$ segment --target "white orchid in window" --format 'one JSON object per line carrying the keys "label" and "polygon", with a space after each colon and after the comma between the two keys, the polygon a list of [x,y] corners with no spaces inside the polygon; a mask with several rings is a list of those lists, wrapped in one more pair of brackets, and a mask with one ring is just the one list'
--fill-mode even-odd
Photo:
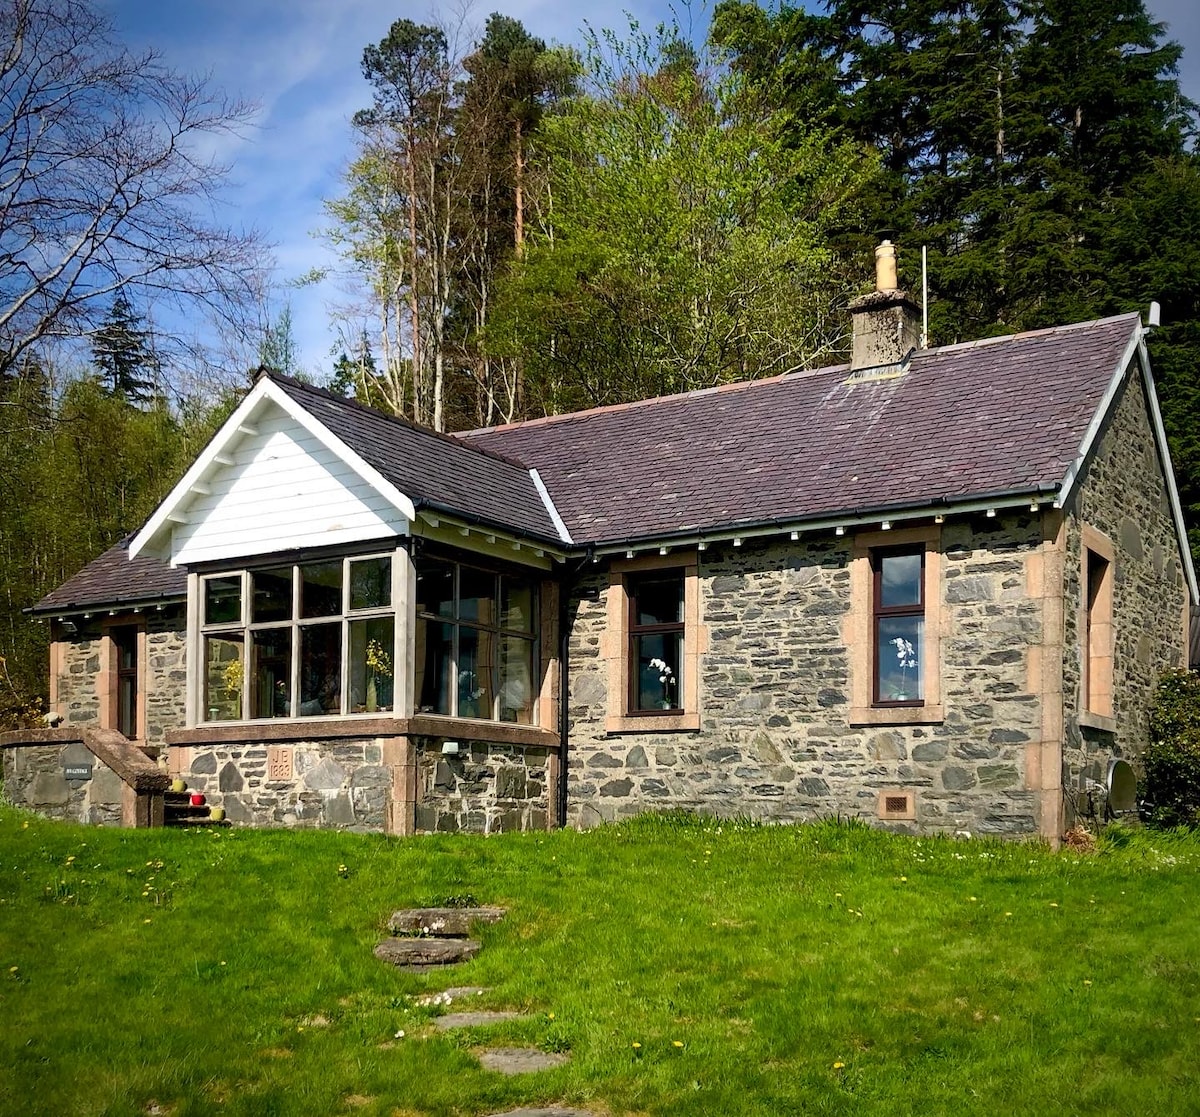
{"label": "white orchid in window", "polygon": [[662,687],[662,698],[660,704],[662,709],[670,709],[674,707],[675,703],[672,697],[672,691],[676,684],[676,680],[672,667],[659,657],[654,657],[649,660],[648,667],[653,672],[657,672],[659,682]]}
{"label": "white orchid in window", "polygon": [[917,652],[913,642],[903,637],[896,637],[888,642],[895,647],[898,664],[900,671],[900,683],[893,689],[892,700],[906,701],[908,697],[907,672],[917,667]]}

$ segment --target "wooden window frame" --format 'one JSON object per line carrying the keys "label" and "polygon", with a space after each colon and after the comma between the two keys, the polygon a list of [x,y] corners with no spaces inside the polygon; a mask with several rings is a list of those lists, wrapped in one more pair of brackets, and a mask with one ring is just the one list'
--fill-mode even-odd
{"label": "wooden window frame", "polygon": [[[414,716],[426,716],[525,727],[539,727],[545,715],[543,698],[542,622],[544,581],[541,572],[483,561],[474,561],[474,556],[450,555],[434,552],[423,557],[453,567],[453,615],[448,617],[426,612],[414,611],[416,625],[443,624],[453,628],[451,658],[450,711],[425,710],[419,707],[421,695],[414,682]],[[460,636],[463,629],[487,633],[493,638],[494,660],[490,667],[493,696],[491,717],[464,716],[458,712],[459,700],[458,671],[460,655]],[[532,721],[528,723],[500,720],[500,649],[502,637],[511,637],[527,642],[531,647],[531,695]],[[494,579],[495,622],[486,623],[459,617],[463,567],[489,575]],[[529,631],[505,628],[499,620],[503,578],[524,581],[534,586],[531,598],[534,612]]]}
{"label": "wooden window frame", "polygon": [[[686,633],[686,616],[677,622],[641,624],[637,621],[638,584],[653,581],[665,581],[670,575],[678,575],[681,613],[685,610],[687,574],[684,567],[648,571],[628,576],[626,584],[627,615],[626,620],[627,644],[626,655],[627,677],[626,716],[634,718],[680,715],[684,714],[682,673],[683,661],[682,649]],[[677,680],[676,693],[680,703],[671,707],[656,709],[641,708],[637,705],[639,658],[635,650],[638,638],[642,636],[665,635],[674,633],[680,634],[680,676]]]}
{"label": "wooden window frame", "polygon": [[[700,660],[707,647],[707,629],[702,623],[697,552],[680,552],[666,555],[645,555],[629,559],[613,559],[610,568],[607,602],[607,624],[600,648],[608,667],[608,707],[605,719],[605,732],[610,734],[696,731],[700,729],[702,704]],[[630,587],[638,577],[676,569],[682,570],[684,582],[683,651],[679,675],[679,708],[669,711],[634,711],[631,707],[631,634],[629,630],[632,606]]]}
{"label": "wooden window frame", "polygon": [[[147,631],[144,616],[134,613],[109,617],[102,625],[102,670],[97,684],[100,701],[100,723],[102,728],[117,731],[120,721],[119,711],[121,678],[132,678],[134,689],[134,732],[129,740],[144,741],[146,737],[147,655]],[[118,630],[132,630],[134,634],[134,667],[125,671],[121,670],[119,641],[116,634]]]}
{"label": "wooden window frame", "polygon": [[[870,658],[872,681],[872,707],[882,708],[922,707],[925,703],[924,697],[909,699],[885,699],[880,694],[879,647],[880,620],[893,617],[920,617],[923,623],[926,618],[927,589],[925,583],[925,547],[920,543],[887,547],[872,548],[870,556],[872,577],[871,630]],[[916,555],[920,560],[919,599],[915,604],[885,606],[882,601],[882,568],[884,558]],[[922,672],[922,696],[924,691],[925,649],[922,645],[918,669]]]}

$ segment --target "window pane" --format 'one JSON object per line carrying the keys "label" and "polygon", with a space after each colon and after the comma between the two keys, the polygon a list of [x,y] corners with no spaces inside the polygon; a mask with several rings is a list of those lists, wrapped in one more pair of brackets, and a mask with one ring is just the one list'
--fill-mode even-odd
{"label": "window pane", "polygon": [[919,616],[881,617],[877,619],[876,661],[878,684],[878,699],[882,702],[923,700],[923,640],[924,618]]}
{"label": "window pane", "polygon": [[305,717],[339,713],[341,698],[341,642],[342,626],[340,622],[312,625],[301,627],[300,700],[299,715]]}
{"label": "window pane", "polygon": [[459,615],[461,619],[490,625],[496,624],[496,575],[461,565],[459,579]]}
{"label": "window pane", "polygon": [[291,652],[292,632],[290,628],[255,631],[251,633],[251,647],[252,661],[251,718],[288,717],[291,712]]}
{"label": "window pane", "polygon": [[918,552],[911,554],[885,555],[880,558],[880,606],[885,607],[921,604],[921,577],[922,555]]}
{"label": "window pane", "polygon": [[204,641],[203,716],[208,721],[224,721],[241,719],[244,670],[242,634],[205,637]]}
{"label": "window pane", "polygon": [[230,576],[214,577],[205,579],[205,595],[204,624],[241,623],[241,594],[242,580],[240,576]]}
{"label": "window pane", "polygon": [[418,712],[446,714],[451,714],[450,698],[451,694],[453,625],[418,619],[416,627],[416,652],[417,676],[415,682]]}
{"label": "window pane", "polygon": [[534,699],[533,641],[517,636],[501,634],[500,639],[500,704],[499,717],[501,721],[533,725]]}
{"label": "window pane", "polygon": [[306,619],[341,615],[342,609],[342,565],[341,560],[323,563],[300,566],[301,590],[301,618]]}
{"label": "window pane", "polygon": [[287,566],[267,570],[257,571],[252,574],[253,595],[252,600],[252,623],[288,620],[292,618],[292,568]]}
{"label": "window pane", "polygon": [[494,634],[488,631],[472,629],[464,626],[459,629],[459,651],[457,669],[458,717],[490,719],[494,717],[493,700]]}
{"label": "window pane", "polygon": [[350,562],[350,606],[351,610],[388,607],[391,603],[391,557],[381,557]]}
{"label": "window pane", "polygon": [[501,580],[501,627],[524,632],[533,632],[535,602],[535,586],[531,583],[517,580],[504,576]]}
{"label": "window pane", "polygon": [[353,712],[391,711],[394,691],[394,621],[392,617],[381,617],[350,622],[350,666],[351,708]]}
{"label": "window pane", "polygon": [[634,651],[633,662],[636,673],[634,681],[634,710],[666,710],[682,708],[679,688],[682,632],[667,633],[639,635],[633,638]]}
{"label": "window pane", "polygon": [[417,612],[446,617],[454,617],[454,566],[450,564],[422,557],[415,560],[417,579]]}
{"label": "window pane", "polygon": [[642,625],[680,623],[683,619],[683,578],[681,574],[673,574],[667,577],[640,580],[633,585],[635,624]]}

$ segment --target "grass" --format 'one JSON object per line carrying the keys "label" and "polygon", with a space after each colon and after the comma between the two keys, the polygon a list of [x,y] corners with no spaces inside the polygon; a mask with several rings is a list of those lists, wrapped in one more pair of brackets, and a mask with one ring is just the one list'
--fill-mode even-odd
{"label": "grass", "polygon": [[[324,832],[99,830],[53,823],[0,806],[0,1114],[277,1114],[480,1115],[554,1101],[612,1114],[812,1114],[1179,1113],[1200,1111],[1200,885],[1200,838],[1113,832],[1092,854],[1051,854],[1036,845],[906,838],[839,824],[773,828],[662,816],[590,832],[399,840]],[[405,975],[371,956],[391,909],[467,896],[511,908],[505,923],[483,930],[484,951],[472,962],[443,973]],[[470,1007],[522,1009],[528,1017],[471,1033],[434,1033],[420,996],[465,983],[488,988]],[[480,1069],[470,1049],[484,1043],[571,1051],[567,1067],[513,1080]]]}

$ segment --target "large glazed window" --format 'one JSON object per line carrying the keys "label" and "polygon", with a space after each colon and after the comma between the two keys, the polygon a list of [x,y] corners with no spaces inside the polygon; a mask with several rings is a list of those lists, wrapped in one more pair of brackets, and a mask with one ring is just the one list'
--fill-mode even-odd
{"label": "large glazed window", "polygon": [[416,559],[416,705],[418,712],[534,725],[539,672],[537,611],[539,580],[507,571],[494,571],[430,555]]}
{"label": "large glazed window", "polygon": [[368,555],[291,564],[206,576],[201,581],[201,720],[209,722],[374,713],[391,710],[394,699],[395,623],[391,594],[392,555]]}
{"label": "large glazed window", "polygon": [[630,578],[627,590],[630,608],[628,628],[629,638],[629,712],[634,714],[682,712],[681,673],[685,627],[684,614],[684,570],[662,571]]}

